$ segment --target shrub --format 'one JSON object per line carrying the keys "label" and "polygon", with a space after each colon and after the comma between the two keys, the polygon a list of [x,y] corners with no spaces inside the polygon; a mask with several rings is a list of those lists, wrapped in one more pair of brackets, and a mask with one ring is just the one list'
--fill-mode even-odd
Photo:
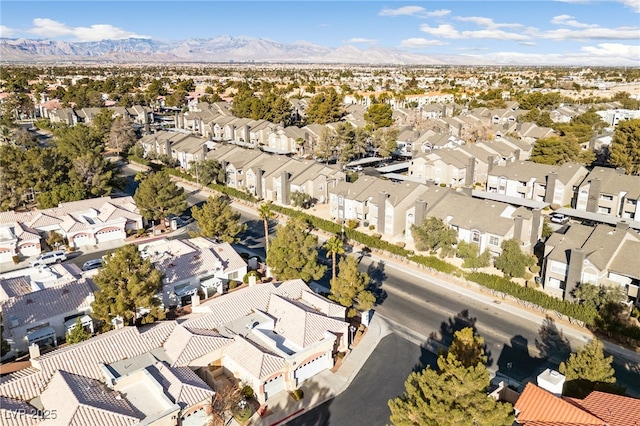
{"label": "shrub", "polygon": [[350,229],[354,229],[358,227],[359,223],[360,222],[356,219],[348,219],[346,222],[346,226]]}
{"label": "shrub", "polygon": [[406,245],[406,243],[404,242],[396,242],[395,245],[401,248],[404,248]]}
{"label": "shrub", "polygon": [[234,280],[230,280],[228,284],[229,288],[230,289],[234,289],[238,286],[238,282]]}
{"label": "shrub", "polygon": [[299,401],[299,400],[303,399],[304,395],[302,389],[296,389],[292,392],[292,397],[293,395],[294,399]]}
{"label": "shrub", "polygon": [[459,276],[461,271],[455,266],[435,256],[420,256],[410,256],[409,259],[417,263],[427,267],[432,268],[438,271]]}
{"label": "shrub", "polygon": [[375,225],[371,224],[371,226],[370,224],[368,228],[369,230],[373,230],[375,229]]}
{"label": "shrub", "polygon": [[251,386],[247,385],[245,385],[242,389],[241,394],[246,398],[252,398],[254,395],[254,391]]}
{"label": "shrub", "polygon": [[439,186],[441,187],[445,187],[448,185],[445,183],[440,183]]}
{"label": "shrub", "polygon": [[374,236],[372,237],[380,240],[382,237],[382,235],[378,233],[375,233],[371,236]]}
{"label": "shrub", "polygon": [[13,257],[12,255],[12,260],[14,264],[18,264],[20,261],[20,256],[18,255],[14,255]]}
{"label": "shrub", "polygon": [[244,275],[242,280],[245,284],[249,282],[249,277],[251,276],[255,276],[258,281],[260,279],[260,275],[257,271],[253,270],[251,270],[246,274]]}

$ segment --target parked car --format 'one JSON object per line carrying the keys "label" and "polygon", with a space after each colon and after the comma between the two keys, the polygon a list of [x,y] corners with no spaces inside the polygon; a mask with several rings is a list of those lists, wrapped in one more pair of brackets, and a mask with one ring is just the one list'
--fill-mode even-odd
{"label": "parked car", "polygon": [[557,213],[553,213],[550,218],[550,221],[554,223],[563,224],[569,221],[569,217],[563,214]]}
{"label": "parked car", "polygon": [[82,269],[83,271],[87,271],[100,268],[104,265],[102,259],[93,259],[88,261],[87,261],[83,264]]}
{"label": "parked car", "polygon": [[40,255],[35,259],[29,262],[30,266],[33,267],[41,266],[56,263],[60,263],[67,259],[66,252],[63,250],[57,250],[55,251],[48,252]]}

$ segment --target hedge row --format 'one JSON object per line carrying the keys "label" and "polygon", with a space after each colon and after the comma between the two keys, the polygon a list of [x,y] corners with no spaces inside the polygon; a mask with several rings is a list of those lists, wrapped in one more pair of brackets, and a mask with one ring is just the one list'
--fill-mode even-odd
{"label": "hedge row", "polygon": [[463,275],[462,271],[457,267],[435,256],[427,256],[416,255],[408,257],[409,259],[419,264],[436,270],[442,272],[452,275],[459,276]]}
{"label": "hedge row", "polygon": [[521,300],[533,303],[543,308],[555,311],[583,322],[589,325],[593,325],[598,315],[596,309],[579,304],[555,298],[535,289],[521,286],[506,278],[486,273],[475,272],[467,274],[467,279],[477,283],[487,288],[507,294]]}

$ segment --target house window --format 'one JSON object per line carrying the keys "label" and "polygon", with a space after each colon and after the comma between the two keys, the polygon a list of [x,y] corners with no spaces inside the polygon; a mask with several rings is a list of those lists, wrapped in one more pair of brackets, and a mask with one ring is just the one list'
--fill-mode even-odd
{"label": "house window", "polygon": [[550,268],[551,272],[557,274],[561,275],[566,276],[568,271],[568,266],[567,264],[555,261],[551,261],[550,264]]}
{"label": "house window", "polygon": [[563,281],[560,280],[555,278],[549,278],[547,287],[553,289],[562,289],[563,287]]}
{"label": "house window", "polygon": [[481,232],[473,230],[471,234],[471,242],[477,244],[481,243],[480,242],[480,233]]}
{"label": "house window", "polygon": [[338,199],[338,204],[339,206],[343,206],[344,204],[344,196],[339,196]]}
{"label": "house window", "polygon": [[500,242],[499,238],[494,236],[490,236],[489,239],[489,245],[496,246],[496,247],[499,246]]}
{"label": "house window", "polygon": [[239,275],[238,271],[231,272],[233,273],[228,274],[228,279],[230,280],[234,280],[238,279]]}
{"label": "house window", "polygon": [[607,201],[611,201],[613,200],[613,196],[612,195],[602,194],[600,196],[601,201],[602,200]]}
{"label": "house window", "polygon": [[611,208],[607,207],[605,207],[599,206],[598,211],[598,213],[606,214],[610,214],[611,212]]}
{"label": "house window", "polygon": [[597,275],[595,274],[584,272],[583,271],[582,278],[582,283],[584,283],[597,284]]}

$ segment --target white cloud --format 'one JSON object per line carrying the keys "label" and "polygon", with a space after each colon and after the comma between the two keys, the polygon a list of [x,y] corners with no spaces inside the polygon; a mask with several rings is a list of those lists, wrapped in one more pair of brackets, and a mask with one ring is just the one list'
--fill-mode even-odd
{"label": "white cloud", "polygon": [[608,28],[596,27],[576,30],[570,29],[563,29],[551,30],[540,34],[539,36],[546,39],[559,40],[637,40],[640,29],[639,27],[628,27]]}
{"label": "white cloud", "polygon": [[416,49],[423,48],[431,46],[438,46],[447,45],[448,43],[443,42],[439,40],[420,38],[409,38],[410,39],[401,40],[399,47],[403,48],[412,49]]}
{"label": "white cloud", "polygon": [[474,23],[479,26],[489,28],[487,29],[508,28],[518,28],[522,27],[522,24],[514,23],[495,23],[492,18],[480,17],[456,17],[455,19],[459,21],[466,22],[470,22]]}
{"label": "white cloud", "polygon": [[436,17],[440,17],[445,16],[451,13],[451,11],[446,9],[442,9],[433,11],[428,11],[424,8],[420,6],[405,6],[395,9],[386,8],[379,11],[379,16],[389,16],[393,17],[398,16],[417,16],[423,18]]}
{"label": "white cloud", "polygon": [[590,0],[554,0],[557,2],[569,3],[578,4],[586,4],[590,3]]}
{"label": "white cloud", "polygon": [[538,45],[534,42],[528,41],[522,41],[518,42],[519,45],[528,46],[534,46]]}
{"label": "white cloud", "polygon": [[15,32],[13,29],[3,25],[0,25],[0,37],[11,37]]}
{"label": "white cloud", "polygon": [[146,36],[136,34],[108,24],[96,24],[89,27],[71,27],[63,23],[46,18],[35,18],[33,21],[34,27],[27,32],[48,38],[65,37],[71,37],[75,41],[98,41],[108,39],[114,40],[132,38],[150,38]]}
{"label": "white cloud", "polygon": [[355,37],[345,41],[348,43],[361,43],[370,44],[377,43],[377,40],[375,39],[371,39]]}
{"label": "white cloud", "polygon": [[637,58],[640,54],[640,46],[635,45],[613,44],[600,44],[596,46],[583,47],[579,52],[545,54],[541,54],[518,52],[497,52],[484,54],[482,59],[486,60],[488,59],[496,64],[543,65],[580,65],[603,66],[632,66],[637,65]]}
{"label": "white cloud", "polygon": [[632,9],[637,13],[640,13],[640,0],[617,0],[621,3],[627,6]]}
{"label": "white cloud", "polygon": [[603,43],[596,46],[584,46],[581,50],[591,56],[613,58],[620,59],[624,59],[632,61],[637,61],[637,58],[640,58],[640,45],[628,45],[616,43]]}
{"label": "white cloud", "polygon": [[447,24],[443,24],[436,27],[431,27],[424,23],[420,28],[421,31],[436,37],[440,37],[450,39],[485,39],[508,40],[513,40],[518,41],[531,39],[528,35],[518,33],[508,32],[497,29],[492,29],[468,31],[459,31],[451,25]]}
{"label": "white cloud", "polygon": [[569,15],[559,15],[552,18],[551,23],[558,25],[562,25],[567,26],[578,28],[594,28],[599,26],[595,24],[587,24],[581,23],[575,20],[573,16]]}

